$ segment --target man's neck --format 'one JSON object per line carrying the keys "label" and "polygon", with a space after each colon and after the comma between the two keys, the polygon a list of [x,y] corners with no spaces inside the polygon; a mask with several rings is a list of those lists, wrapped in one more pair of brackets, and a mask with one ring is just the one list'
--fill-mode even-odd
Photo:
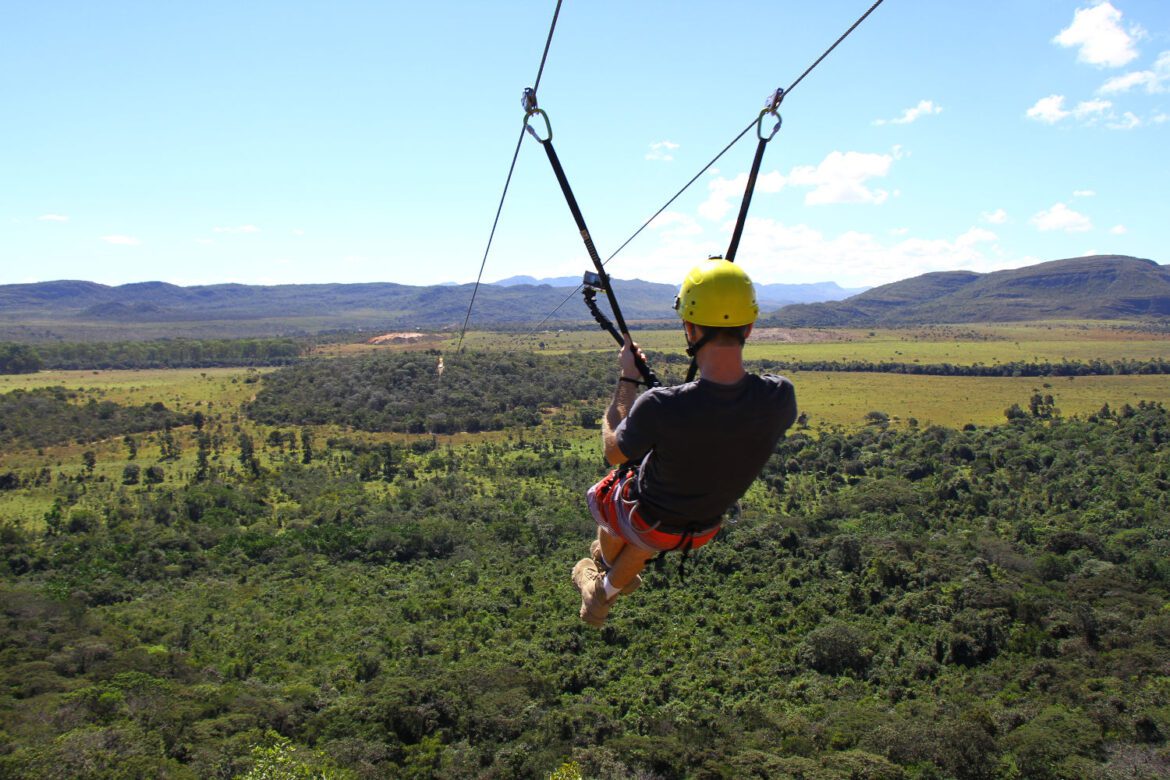
{"label": "man's neck", "polygon": [[725,385],[732,385],[743,379],[747,372],[744,368],[742,358],[742,348],[712,345],[705,346],[700,352],[697,359],[701,377],[706,380]]}

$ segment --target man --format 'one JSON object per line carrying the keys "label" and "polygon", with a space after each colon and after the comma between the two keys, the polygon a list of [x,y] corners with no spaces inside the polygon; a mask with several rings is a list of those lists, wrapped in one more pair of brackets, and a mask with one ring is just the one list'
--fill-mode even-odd
{"label": "man", "polygon": [[621,375],[601,428],[607,462],[619,467],[587,491],[587,501],[598,527],[598,538],[591,544],[591,557],[577,562],[571,578],[582,595],[581,620],[601,628],[615,599],[641,585],[639,574],[648,560],[663,551],[693,549],[709,542],[719,530],[723,514],[740,498],[760,472],[785,430],[794,422],[797,412],[793,384],[781,376],[749,374],[743,367],[743,346],[759,313],[753,285],[739,266],[721,258],[712,258],[690,270],[674,303],[685,329],[689,352],[698,364],[701,379],[677,386],[653,388],[634,400],[640,381],[634,356],[645,357],[628,336],[620,354]]}

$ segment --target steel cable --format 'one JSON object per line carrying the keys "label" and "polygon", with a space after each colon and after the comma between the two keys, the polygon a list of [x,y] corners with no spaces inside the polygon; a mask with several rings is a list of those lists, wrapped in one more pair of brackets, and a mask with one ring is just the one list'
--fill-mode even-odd
{"label": "steel cable", "polygon": [[[740,141],[756,124],[758,120],[754,119],[746,127],[660,208],[647,220],[604,261],[603,265],[606,265],[672,204],[728,151]],[[795,80],[783,93],[784,98],[800,83],[885,0],[876,0],[867,11],[863,14]],[[579,285],[563,300],[537,325],[524,337],[529,337],[533,335],[570,300],[581,290],[583,285]]]}
{"label": "steel cable", "polygon": [[[525,128],[522,127],[512,159],[481,263],[471,298],[457,345],[456,352],[461,350],[469,321],[493,240],[524,137]],[[563,0],[557,0],[553,18],[551,23],[533,88],[534,94],[538,88],[546,63],[557,21]]]}

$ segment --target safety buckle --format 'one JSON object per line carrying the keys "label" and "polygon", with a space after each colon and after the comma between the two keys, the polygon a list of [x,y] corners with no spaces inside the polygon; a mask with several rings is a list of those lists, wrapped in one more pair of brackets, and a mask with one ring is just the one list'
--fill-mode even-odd
{"label": "safety buckle", "polygon": [[596,292],[604,292],[606,289],[604,283],[599,274],[593,271],[585,271],[583,278],[582,285],[586,290],[590,290]]}
{"label": "safety buckle", "polygon": [[774,92],[769,95],[765,102],[765,109],[770,113],[776,112],[785,95],[785,92],[783,88],[777,88]]}

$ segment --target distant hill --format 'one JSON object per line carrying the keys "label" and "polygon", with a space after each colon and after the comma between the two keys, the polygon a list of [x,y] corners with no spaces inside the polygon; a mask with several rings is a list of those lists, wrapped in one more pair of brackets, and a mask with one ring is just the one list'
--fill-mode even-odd
{"label": "distant hill", "polygon": [[[757,284],[756,289],[761,308],[768,310],[795,303],[810,303],[841,300],[862,292],[870,288],[843,288],[834,282],[828,282],[793,284]],[[554,287],[575,288],[580,284],[581,277],[567,277],[537,278],[526,275],[518,275],[499,280],[493,284],[501,286],[529,285],[533,286],[546,285]],[[676,286],[660,285],[664,288],[674,290]],[[616,286],[625,282],[614,282]]]}
{"label": "distant hill", "polygon": [[[461,328],[473,290],[472,284],[413,286],[390,283],[256,286],[229,284],[184,287],[160,282],[107,286],[82,280],[0,286],[0,340],[31,342],[49,340],[253,337],[308,335],[337,330],[452,330]],[[766,324],[793,326],[859,326],[1068,318],[1127,318],[1170,315],[1170,270],[1151,261],[1121,256],[1100,256],[1054,261],[1020,269],[992,273],[950,272],[928,274],[854,294],[831,282],[800,285],[760,285],[758,292]],[[574,290],[578,280],[513,278],[479,287],[470,322],[472,328],[520,329],[583,326],[592,321]],[[630,322],[672,321],[676,286],[636,280],[613,280],[625,315]]]}
{"label": "distant hill", "polygon": [[[472,284],[417,286],[388,283],[255,286],[230,284],[185,287],[159,282],[107,286],[91,282],[70,280],[0,286],[0,339],[31,341],[50,339],[269,336],[312,334],[330,330],[451,330],[462,326],[472,294]],[[535,328],[547,316],[543,327],[564,327],[593,322],[587,310],[573,292],[580,280],[575,277],[544,279],[515,277],[480,286],[472,313],[470,327]],[[672,306],[677,286],[635,280],[613,280],[625,316],[629,321],[674,320]],[[848,294],[832,282],[808,285],[760,285],[761,307],[771,309],[793,301],[832,300]]]}
{"label": "distant hill", "polygon": [[[0,285],[0,340],[39,341],[50,339],[128,339],[141,338],[305,335],[338,330],[453,330],[462,326],[473,291],[472,284],[415,286],[386,283],[253,286],[233,284],[184,287],[158,282],[108,286],[90,282],[66,280],[30,284]],[[578,296],[570,296],[574,286],[558,287],[528,284],[482,285],[477,293],[469,326],[496,328],[534,328],[547,316],[545,327],[562,327],[593,322]],[[626,318],[635,321],[673,318],[671,307],[676,290],[673,286],[633,280],[614,280]]]}
{"label": "distant hill", "polygon": [[768,325],[796,327],[885,326],[936,323],[995,322],[1053,319],[1114,319],[1170,316],[1170,269],[1150,260],[1116,255],[1102,255],[1051,261],[1027,267],[984,274],[969,272],[935,272],[879,287],[841,301],[788,306],[765,318]]}

